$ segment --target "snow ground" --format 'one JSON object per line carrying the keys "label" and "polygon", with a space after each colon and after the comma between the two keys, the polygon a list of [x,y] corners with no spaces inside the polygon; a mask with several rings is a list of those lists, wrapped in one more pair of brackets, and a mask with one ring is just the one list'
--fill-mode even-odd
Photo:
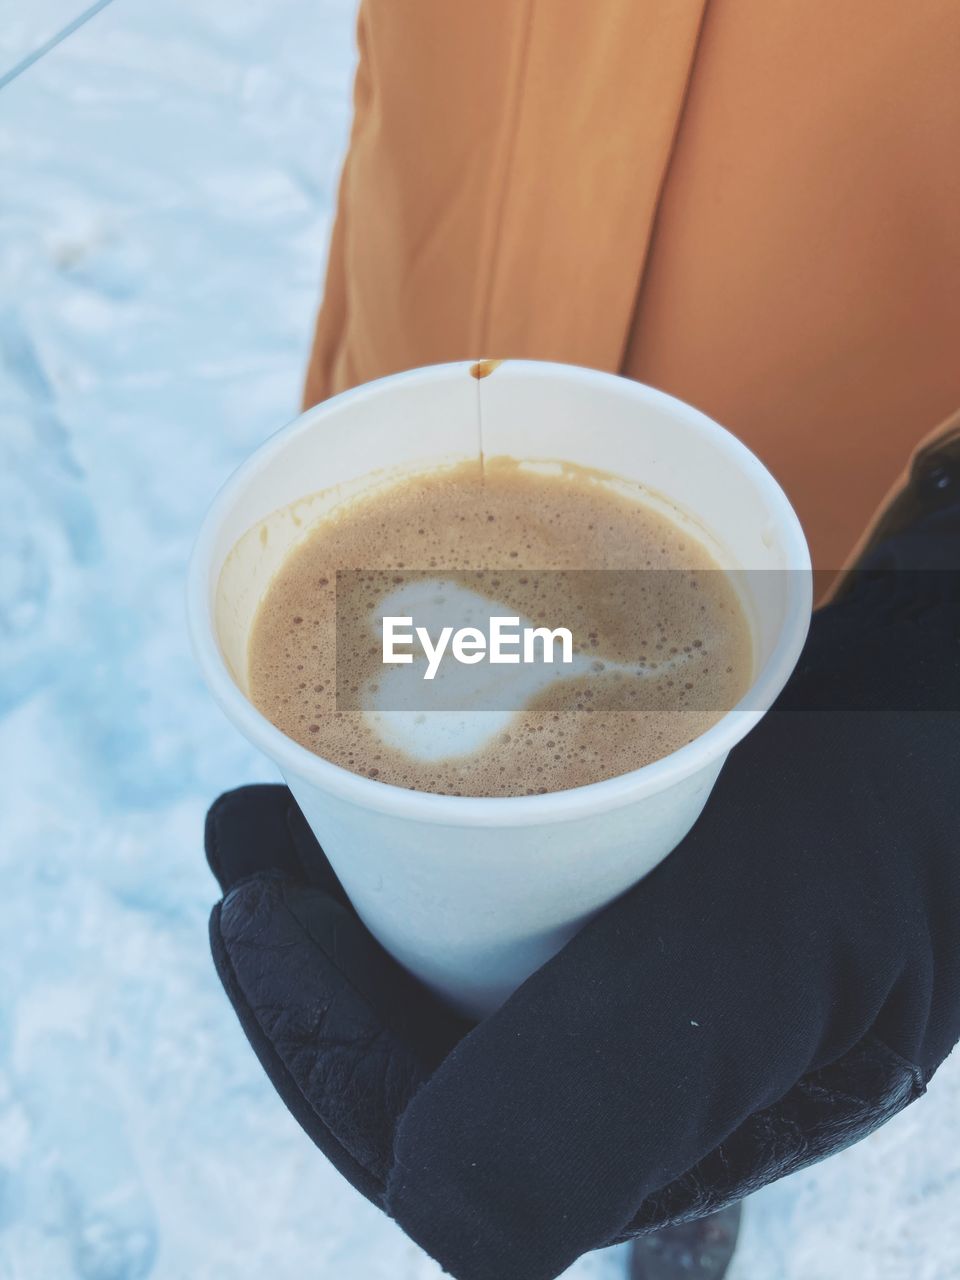
{"label": "snow ground", "polygon": [[[207,956],[206,917],[215,892],[201,855],[201,823],[208,800],[229,785],[273,776],[209,702],[192,665],[183,626],[183,569],[195,529],[215,488],[258,441],[295,413],[349,108],[354,0],[118,1],[0,97],[0,764],[6,793],[0,816],[0,1280],[304,1280],[430,1280],[439,1270],[323,1162],[268,1087],[227,1006]],[[732,1280],[959,1280],[955,1227],[960,1220],[960,1057],[953,1056],[922,1102],[862,1145],[753,1199]],[[0,73],[74,14],[82,0],[0,0]],[[622,1273],[621,1252],[586,1258],[568,1274],[577,1280],[611,1280]]]}

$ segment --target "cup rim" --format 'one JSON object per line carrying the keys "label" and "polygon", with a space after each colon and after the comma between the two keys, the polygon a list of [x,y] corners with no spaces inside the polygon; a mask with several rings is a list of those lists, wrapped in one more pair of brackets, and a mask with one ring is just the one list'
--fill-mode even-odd
{"label": "cup rim", "polygon": [[805,642],[812,609],[812,573],[808,547],[799,520],[781,486],[755,455],[737,437],[697,409],[664,392],[615,374],[555,362],[507,359],[499,363],[522,375],[617,385],[618,392],[665,409],[730,454],[765,493],[777,517],[789,574],[787,607],[774,648],[741,700],[701,735],[666,756],[627,773],[569,789],[533,795],[498,797],[453,796],[412,790],[356,774],[306,749],[277,728],[251,703],[230,674],[217,641],[211,584],[214,551],[222,523],[253,476],[292,441],[351,403],[381,395],[400,384],[422,384],[454,377],[474,376],[475,360],[427,366],[380,378],[338,394],[308,410],[272,434],[239,465],[219,489],[202,522],[190,559],[187,578],[187,621],[193,652],[211,694],[234,726],[281,769],[344,801],[396,817],[456,826],[520,826],[567,821],[630,804],[675,785],[728,753],[760,720],[788,680]]}

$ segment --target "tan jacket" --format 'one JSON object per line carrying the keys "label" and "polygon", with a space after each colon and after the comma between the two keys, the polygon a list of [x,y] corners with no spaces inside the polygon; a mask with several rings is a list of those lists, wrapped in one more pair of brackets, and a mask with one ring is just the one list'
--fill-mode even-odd
{"label": "tan jacket", "polygon": [[925,435],[960,433],[960,4],[957,0],[548,0],[362,0],[353,128],[306,388],[308,404],[367,379],[417,365],[484,355],[555,359],[622,372],[689,400],[737,433],[773,469],[798,509],[820,570],[844,564],[877,510],[898,489],[905,462]]}

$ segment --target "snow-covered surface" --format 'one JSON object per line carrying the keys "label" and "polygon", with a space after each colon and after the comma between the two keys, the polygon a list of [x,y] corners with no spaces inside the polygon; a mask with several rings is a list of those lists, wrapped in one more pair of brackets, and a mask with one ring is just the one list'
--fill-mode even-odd
{"label": "snow-covered surface", "polygon": [[[191,662],[183,624],[183,570],[193,534],[213,491],[249,450],[295,412],[348,116],[353,44],[353,0],[119,0],[0,97],[0,771],[4,792],[0,824],[0,1280],[307,1280],[428,1280],[440,1271],[324,1163],[267,1086],[227,1006],[208,959],[205,921],[215,891],[199,847],[205,805],[223,787],[273,776],[208,701]],[[953,1057],[921,1102],[866,1143],[753,1199],[732,1280],[950,1280],[960,1276],[960,1057]],[[82,0],[0,0],[0,73],[72,15]],[[622,1251],[582,1260],[570,1276],[606,1280],[622,1274]]]}

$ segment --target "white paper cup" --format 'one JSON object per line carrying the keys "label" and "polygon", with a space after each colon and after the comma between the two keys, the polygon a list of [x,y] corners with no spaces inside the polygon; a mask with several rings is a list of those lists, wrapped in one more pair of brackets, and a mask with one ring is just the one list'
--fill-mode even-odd
{"label": "white paper cup", "polygon": [[[237,470],[218,494],[202,526],[190,565],[187,612],[196,656],[213,695],[239,730],[277,764],[362,920],[394,957],[460,1010],[479,1017],[495,1008],[597,911],[645,875],[677,845],[697,819],[730,748],[759,720],[790,676],[806,636],[811,610],[810,556],[797,517],[777,483],[745,445],[698,411],[658,391],[612,375],[547,362],[505,361],[481,379],[467,363],[424,368],[367,384],[317,406],[274,435]],[[755,682],[743,701],[692,743],[641,769],[588,786],[532,797],[465,798],[410,791],[354,774],[309,752],[274,727],[246,698],[247,640],[257,607],[281,561],[317,518],[343,498],[395,481],[399,475],[477,457],[481,422],[484,453],[528,460],[557,459],[597,468],[644,485],[674,518],[688,519],[726,567],[762,571],[740,577],[756,645]],[[323,498],[296,504],[323,490]]]}

